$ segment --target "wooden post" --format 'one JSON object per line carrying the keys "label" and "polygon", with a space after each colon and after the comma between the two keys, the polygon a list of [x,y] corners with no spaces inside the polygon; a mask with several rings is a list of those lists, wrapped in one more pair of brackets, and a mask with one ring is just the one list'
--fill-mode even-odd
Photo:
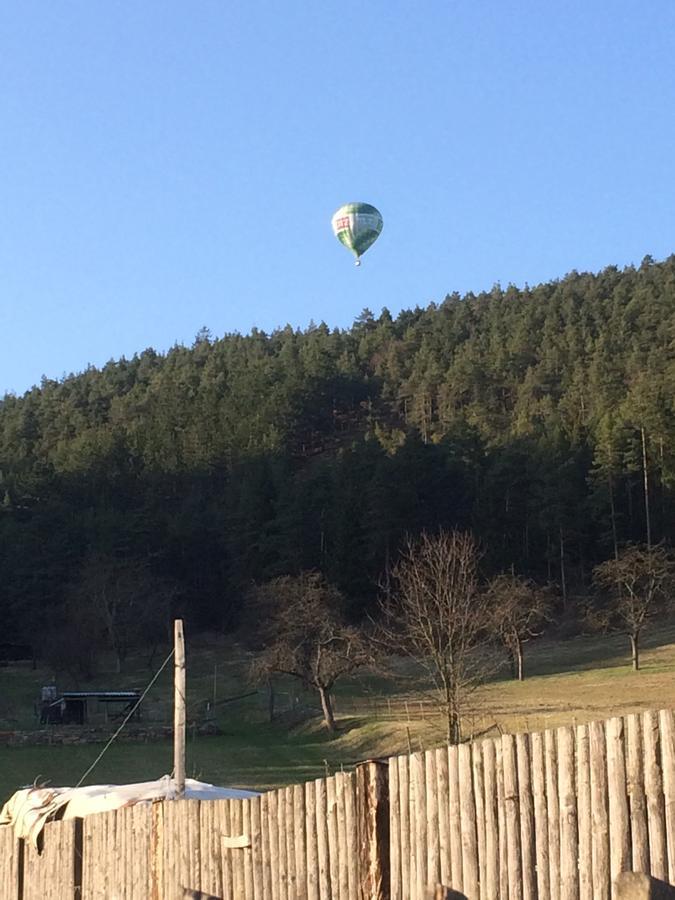
{"label": "wooden post", "polygon": [[641,723],[639,715],[633,714],[625,717],[626,735],[626,769],[631,829],[632,871],[649,873],[649,844],[647,823],[646,800],[644,786],[644,756],[642,744]]}
{"label": "wooden post", "polygon": [[544,737],[542,732],[531,734],[532,788],[533,792],[536,858],[537,886],[539,898],[550,897],[549,882],[550,867],[549,856],[548,827],[548,817],[546,791],[546,780],[544,756]]}
{"label": "wooden post", "polygon": [[[606,723],[608,806],[608,818],[610,830],[610,875],[613,880],[622,872],[630,870],[632,859],[630,847],[630,821],[629,817],[624,744],[624,721],[618,717],[612,717]],[[616,896],[613,888],[612,897]]]}
{"label": "wooden post", "polygon": [[[412,886],[414,882],[414,875],[411,876],[411,870],[415,871],[415,866],[411,863],[412,857],[410,821],[411,805],[411,795],[409,771],[410,756],[399,756],[398,761],[398,775],[400,799],[400,852],[401,874],[401,890],[398,896],[394,895],[393,900],[401,900],[412,895]],[[392,839],[396,840],[395,834]]]}
{"label": "wooden post", "polygon": [[580,725],[575,728],[577,777],[576,786],[577,803],[578,847],[579,893],[580,900],[593,900],[592,857],[592,814],[590,760],[590,744],[589,731],[587,725]]}
{"label": "wooden post", "polygon": [[436,884],[440,876],[439,820],[439,802],[437,780],[436,751],[430,750],[425,752],[425,773],[426,783],[425,788],[427,807],[427,869],[426,884]]}
{"label": "wooden post", "polygon": [[443,747],[436,750],[437,785],[439,820],[439,846],[441,879],[442,883],[450,883],[451,879],[450,856],[450,850],[449,801],[449,777],[447,748]]}
{"label": "wooden post", "polygon": [[174,623],[174,779],[177,796],[183,797],[185,789],[185,756],[186,734],[186,685],[184,636],[182,619],[176,619]]}
{"label": "wooden post", "polygon": [[[509,896],[521,898],[523,894],[523,889],[519,802],[515,737],[511,735],[502,735],[502,756],[504,779],[504,796],[508,870]],[[473,897],[472,891],[467,892]]]}
{"label": "wooden post", "polygon": [[497,802],[497,778],[495,745],[493,740],[485,740],[482,745],[484,773],[485,803],[485,854],[486,858],[484,896],[493,898],[499,896],[499,844]]}
{"label": "wooden post", "polygon": [[398,772],[398,757],[391,757],[389,761],[389,812],[390,820],[389,824],[390,844],[390,893],[392,898],[399,900],[402,894],[401,877],[401,853],[400,830],[400,794]]}
{"label": "wooden post", "polygon": [[660,760],[661,756],[659,722],[658,713],[648,711],[642,715],[643,735],[645,786],[647,801],[650,871],[653,877],[662,879],[667,877],[667,856],[664,801]]}
{"label": "wooden post", "polygon": [[415,858],[415,872],[411,871],[411,887],[415,885],[410,896],[416,900],[423,898],[426,888],[427,842],[426,782],[424,764],[424,752],[414,753],[410,760],[410,772],[411,790],[414,800],[414,815],[411,819],[411,844],[414,848]]}
{"label": "wooden post", "polygon": [[670,710],[661,710],[659,714],[661,738],[661,754],[665,815],[667,842],[668,880],[672,883],[675,879],[675,847],[671,838],[675,833],[675,779],[674,775],[675,765],[675,720]]}
{"label": "wooden post", "polygon": [[359,895],[362,900],[390,900],[389,841],[390,840],[388,765],[382,762],[370,761],[359,766],[356,771],[357,805],[359,819],[357,831],[360,837],[359,855],[360,859],[359,869],[361,882]]}
{"label": "wooden post", "polygon": [[608,900],[610,893],[610,852],[608,806],[608,788],[606,754],[606,742],[603,722],[590,722],[589,727],[589,747],[591,794],[591,825],[593,896],[594,900]]}
{"label": "wooden post", "polygon": [[560,809],[558,787],[557,747],[554,730],[548,729],[544,733],[544,751],[547,815],[549,860],[549,887],[551,900],[559,900],[561,893],[560,866]]}
{"label": "wooden post", "polygon": [[536,874],[536,859],[534,809],[534,801],[532,789],[530,742],[528,734],[516,734],[516,754],[520,817],[523,894],[524,900],[536,900],[537,895]]}
{"label": "wooden post", "polygon": [[557,729],[559,807],[561,900],[578,900],[579,894],[578,844],[577,803],[575,777],[574,730],[571,725]]}
{"label": "wooden post", "polygon": [[456,744],[448,747],[449,820],[450,870],[451,874],[450,883],[458,886],[463,884],[461,815],[458,748]]}

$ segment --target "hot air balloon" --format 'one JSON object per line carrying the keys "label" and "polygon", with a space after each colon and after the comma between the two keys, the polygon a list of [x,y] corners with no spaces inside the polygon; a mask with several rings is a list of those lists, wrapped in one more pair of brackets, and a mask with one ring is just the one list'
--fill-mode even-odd
{"label": "hot air balloon", "polygon": [[356,258],[355,265],[360,266],[360,257],[374,242],[378,238],[383,226],[383,221],[380,212],[373,206],[367,203],[355,202],[343,205],[334,214],[331,221],[333,231],[338,240],[354,254]]}

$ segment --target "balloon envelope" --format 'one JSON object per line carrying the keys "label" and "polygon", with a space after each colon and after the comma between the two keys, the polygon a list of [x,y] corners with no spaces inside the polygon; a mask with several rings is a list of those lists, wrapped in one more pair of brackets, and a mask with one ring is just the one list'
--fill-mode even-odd
{"label": "balloon envelope", "polygon": [[340,207],[334,214],[331,221],[333,231],[338,240],[356,256],[356,265],[360,264],[360,257],[374,242],[382,231],[383,221],[380,212],[371,204],[356,202],[346,204]]}

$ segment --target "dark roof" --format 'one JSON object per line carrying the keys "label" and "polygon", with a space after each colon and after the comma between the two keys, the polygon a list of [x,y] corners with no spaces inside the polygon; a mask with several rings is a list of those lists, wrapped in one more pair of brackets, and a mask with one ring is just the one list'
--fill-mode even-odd
{"label": "dark roof", "polygon": [[132,690],[130,691],[65,691],[61,693],[61,698],[66,699],[83,699],[92,698],[102,700],[108,700],[112,701],[117,700],[121,701],[126,700],[134,700],[139,698],[141,692]]}

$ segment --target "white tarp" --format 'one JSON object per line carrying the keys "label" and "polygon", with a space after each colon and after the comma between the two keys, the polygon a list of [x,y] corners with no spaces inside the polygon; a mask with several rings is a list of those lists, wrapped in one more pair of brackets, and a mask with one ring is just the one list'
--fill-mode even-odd
{"label": "white tarp", "polygon": [[[45,824],[59,813],[59,818],[69,819],[120,808],[142,802],[177,799],[174,780],[168,775],[154,781],[123,785],[100,785],[75,788],[61,787],[26,788],[15,792],[0,811],[0,825],[10,825],[14,827],[17,837],[26,838],[36,847],[39,834]],[[258,792],[220,787],[186,778],[184,798],[202,800],[233,799],[258,796]]]}

